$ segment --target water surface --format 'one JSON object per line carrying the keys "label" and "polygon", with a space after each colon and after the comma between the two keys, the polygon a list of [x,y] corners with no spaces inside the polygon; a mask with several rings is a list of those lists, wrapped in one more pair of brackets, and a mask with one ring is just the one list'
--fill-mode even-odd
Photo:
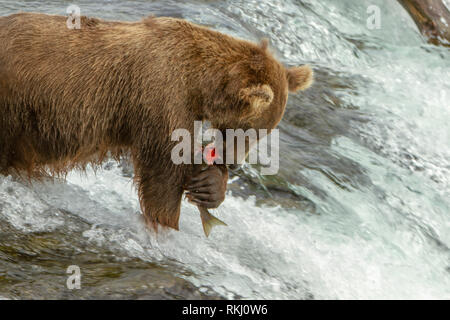
{"label": "water surface", "polygon": [[[450,71],[450,54],[448,49],[428,45],[418,32],[413,22],[397,2],[388,0],[333,0],[185,1],[77,1],[83,14],[117,20],[136,20],[150,14],[184,18],[245,39],[254,40],[268,38],[277,57],[287,65],[310,64],[316,71],[316,83],[308,92],[290,96],[286,114],[281,124],[280,173],[273,177],[260,177],[254,168],[248,166],[231,180],[227,200],[215,213],[230,226],[216,230],[208,240],[204,238],[196,208],[183,202],[180,232],[167,232],[154,237],[142,226],[138,201],[130,179],[116,163],[105,163],[103,171],[71,172],[66,180],[29,185],[0,176],[0,296],[6,298],[188,298],[211,297],[257,299],[300,299],[427,298],[450,299]],[[69,1],[0,1],[0,16],[28,10],[64,15]],[[82,272],[82,290],[71,291],[66,288],[66,267],[79,264]],[[381,29],[369,30],[366,24],[368,5],[381,7]]]}

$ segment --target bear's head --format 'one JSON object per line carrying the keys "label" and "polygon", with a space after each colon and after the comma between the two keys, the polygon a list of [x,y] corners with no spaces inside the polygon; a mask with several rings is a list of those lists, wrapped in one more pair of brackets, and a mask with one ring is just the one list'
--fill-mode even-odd
{"label": "bear's head", "polygon": [[[268,134],[276,127],[283,117],[288,98],[288,94],[307,89],[313,82],[313,72],[309,66],[305,65],[297,67],[286,68],[272,56],[267,47],[267,41],[263,41],[260,45],[247,46],[245,53],[235,59],[224,72],[222,79],[219,97],[215,99],[215,105],[211,111],[211,116],[207,117],[212,126],[222,131],[224,139],[226,129],[241,129],[245,132],[250,129],[254,129],[259,136],[260,129],[266,129]],[[227,145],[236,147],[236,141],[224,141],[224,153],[226,153]],[[246,144],[245,158],[252,146]],[[235,163],[242,163],[244,159],[235,158]],[[234,155],[238,154],[235,150]]]}

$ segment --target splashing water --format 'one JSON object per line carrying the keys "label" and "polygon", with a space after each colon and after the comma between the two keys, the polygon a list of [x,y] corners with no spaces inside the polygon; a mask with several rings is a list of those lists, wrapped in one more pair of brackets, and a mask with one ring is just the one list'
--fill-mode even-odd
{"label": "splashing water", "polygon": [[[146,297],[153,282],[163,286],[174,281],[171,277],[184,279],[199,291],[228,298],[318,299],[407,298],[450,299],[450,86],[450,51],[426,44],[412,21],[397,2],[388,0],[353,1],[279,0],[239,1],[208,1],[194,0],[182,4],[175,1],[112,1],[77,1],[83,14],[112,19],[136,20],[147,14],[181,17],[239,37],[254,40],[267,37],[279,58],[287,65],[311,64],[316,72],[316,83],[309,91],[290,97],[285,117],[281,124],[280,171],[276,177],[259,176],[253,168],[247,167],[231,180],[228,197],[216,214],[230,226],[215,230],[209,239],[204,238],[196,207],[183,202],[180,232],[168,231],[155,236],[145,230],[141,220],[136,192],[118,164],[106,163],[101,171],[71,172],[66,181],[25,184],[8,177],[0,177],[0,298],[77,296]],[[6,15],[20,10],[65,14],[65,1],[0,1],[0,15]],[[68,293],[64,286],[66,266],[82,265],[87,293]],[[381,10],[381,29],[367,29],[367,7],[376,4]],[[183,293],[171,292],[168,297],[183,297]]]}

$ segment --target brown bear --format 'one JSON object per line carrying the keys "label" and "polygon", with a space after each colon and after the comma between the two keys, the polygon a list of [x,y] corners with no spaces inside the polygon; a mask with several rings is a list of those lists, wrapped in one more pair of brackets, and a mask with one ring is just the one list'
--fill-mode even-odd
{"label": "brown bear", "polygon": [[[177,128],[185,128],[192,132],[195,120],[208,120],[214,128],[274,129],[283,116],[289,91],[293,92],[309,87],[313,71],[307,66],[287,69],[274,58],[267,48],[267,43],[257,44],[235,38],[183,20],[163,17],[150,17],[138,22],[107,21],[82,17],[80,29],[68,29],[65,16],[28,13],[0,17],[0,174],[25,173],[31,178],[39,178],[43,173],[62,174],[74,168],[84,168],[88,164],[100,164],[109,153],[117,158],[124,152],[130,152],[135,169],[135,178],[142,210],[148,224],[156,228],[160,225],[177,229],[184,185],[193,175],[193,165],[175,165],[171,160],[171,150],[177,142],[171,141],[171,133]],[[221,174],[214,167],[194,178],[196,187],[207,186],[227,177],[226,166],[219,166]],[[224,187],[216,187],[214,194],[222,192]],[[206,205],[213,203],[203,199]]]}

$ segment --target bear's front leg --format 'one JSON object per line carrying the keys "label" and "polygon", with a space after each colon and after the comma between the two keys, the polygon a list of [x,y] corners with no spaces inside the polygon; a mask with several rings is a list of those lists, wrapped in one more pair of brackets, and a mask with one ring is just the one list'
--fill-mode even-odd
{"label": "bear's front leg", "polygon": [[181,203],[183,191],[182,185],[184,178],[183,173],[177,173],[176,169],[168,170],[165,168],[154,169],[158,166],[141,166],[135,164],[135,182],[137,186],[142,211],[147,225],[157,231],[159,225],[171,228],[178,230]]}
{"label": "bear's front leg", "polygon": [[201,165],[195,166],[195,168],[192,176],[188,178],[185,188],[188,192],[186,196],[189,200],[189,202],[203,206],[203,207],[212,209],[219,207],[224,200],[227,187],[228,175],[228,171],[225,165],[217,165],[209,166],[203,170]]}

